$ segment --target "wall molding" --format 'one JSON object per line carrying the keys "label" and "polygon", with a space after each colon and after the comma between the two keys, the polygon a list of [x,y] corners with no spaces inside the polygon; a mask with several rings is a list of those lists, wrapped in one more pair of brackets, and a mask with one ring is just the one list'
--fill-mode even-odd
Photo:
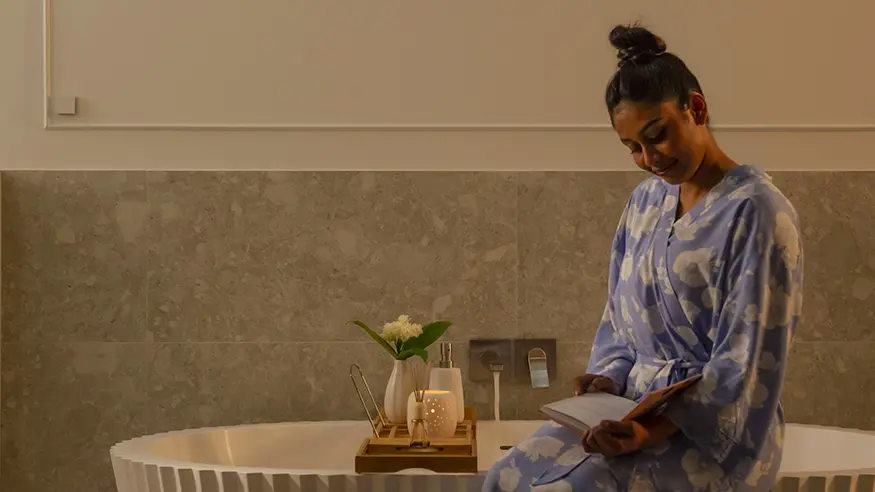
{"label": "wall molding", "polygon": [[[164,123],[149,124],[109,123],[53,123],[47,112],[47,121],[44,128],[50,130],[83,131],[264,131],[575,131],[579,132],[614,131],[610,124],[559,124],[537,123],[506,124],[490,123],[479,124],[467,123],[435,124],[409,123],[376,124],[323,123],[301,124],[248,124]],[[726,132],[743,133],[748,132],[763,133],[767,132],[818,133],[840,132],[845,133],[875,132],[875,124],[729,124],[711,126],[715,132]]]}
{"label": "wall molding", "polygon": [[[268,132],[283,131],[537,131],[569,131],[578,132],[611,131],[612,127],[607,123],[396,123],[378,124],[356,123],[286,123],[264,124],[240,123],[199,123],[195,122],[177,123],[75,123],[54,121],[50,100],[54,94],[52,79],[53,56],[52,51],[52,10],[53,0],[42,0],[43,46],[43,126],[44,130],[67,131],[262,131]],[[875,132],[875,123],[803,124],[752,124],[716,124],[711,127],[718,132],[806,132],[845,132],[850,133]]]}

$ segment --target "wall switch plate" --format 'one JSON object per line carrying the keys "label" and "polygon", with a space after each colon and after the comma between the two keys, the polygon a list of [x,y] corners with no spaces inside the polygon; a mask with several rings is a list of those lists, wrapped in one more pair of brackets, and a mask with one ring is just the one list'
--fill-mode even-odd
{"label": "wall switch plate", "polygon": [[504,367],[500,372],[500,380],[507,381],[513,374],[512,343],[510,339],[473,339],[469,341],[469,356],[468,379],[475,382],[493,382],[493,372],[489,369],[488,364],[490,357],[494,357],[495,362],[501,363]]}
{"label": "wall switch plate", "polygon": [[58,115],[76,115],[78,108],[78,98],[74,96],[57,96],[51,98],[51,104],[53,112]]}
{"label": "wall switch plate", "polygon": [[[544,388],[546,383],[555,382],[557,375],[557,344],[556,339],[514,339],[513,348],[514,381],[531,387]],[[530,370],[530,352],[533,356],[534,375]],[[540,353],[537,349],[542,350],[547,361],[539,360]],[[546,362],[546,382],[543,377],[544,362]]]}

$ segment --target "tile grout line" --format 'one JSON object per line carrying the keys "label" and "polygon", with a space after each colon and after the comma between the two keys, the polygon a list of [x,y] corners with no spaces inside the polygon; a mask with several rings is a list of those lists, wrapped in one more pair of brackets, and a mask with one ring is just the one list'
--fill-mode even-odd
{"label": "tile grout line", "polygon": [[[514,173],[515,184],[514,188],[515,198],[515,202],[514,206],[515,212],[515,247],[516,251],[515,260],[515,296],[514,303],[515,325],[515,338],[521,338],[520,324],[521,311],[520,304],[521,263],[520,232],[520,197],[521,189],[520,185],[521,179],[521,172]],[[514,418],[520,419],[520,407],[517,403],[514,410]]]}
{"label": "tile grout line", "polygon": [[144,320],[145,325],[143,336],[151,332],[149,288],[149,277],[151,266],[151,260],[150,247],[155,247],[151,242],[155,240],[154,236],[150,237],[149,233],[154,231],[153,226],[154,222],[151,212],[152,211],[149,181],[149,170],[144,171],[145,191],[146,217],[147,222],[146,227],[147,239],[145,242],[145,269],[143,282],[145,307]]}

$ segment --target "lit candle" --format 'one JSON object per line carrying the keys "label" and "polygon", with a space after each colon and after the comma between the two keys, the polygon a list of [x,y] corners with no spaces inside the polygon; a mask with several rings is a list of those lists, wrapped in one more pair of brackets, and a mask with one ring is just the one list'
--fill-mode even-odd
{"label": "lit candle", "polygon": [[[426,429],[430,439],[454,437],[458,419],[455,397],[452,392],[441,390],[425,390],[423,398],[423,406],[425,410]],[[413,421],[417,405],[414,393],[411,393],[408,399],[408,429],[412,429]]]}

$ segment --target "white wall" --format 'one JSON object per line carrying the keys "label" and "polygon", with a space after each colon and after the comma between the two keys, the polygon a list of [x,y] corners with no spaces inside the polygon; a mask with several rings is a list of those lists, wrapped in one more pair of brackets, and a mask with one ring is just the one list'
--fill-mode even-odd
{"label": "white wall", "polygon": [[[257,0],[51,0],[48,91],[56,97],[77,96],[81,102],[77,116],[49,115],[50,129],[43,129],[43,10],[39,0],[5,0],[0,18],[0,52],[5,67],[0,82],[0,169],[83,169],[629,169],[630,159],[606,124],[602,91],[616,63],[606,37],[613,24],[639,19],[667,39],[670,49],[683,56],[702,80],[723,144],[734,158],[772,169],[875,169],[866,149],[875,136],[875,64],[870,63],[875,34],[866,25],[875,15],[875,4],[864,0],[800,3],[743,0],[734,2],[652,1],[603,2],[578,0],[497,0],[426,2],[407,0]],[[443,127],[410,129],[406,125]]]}

